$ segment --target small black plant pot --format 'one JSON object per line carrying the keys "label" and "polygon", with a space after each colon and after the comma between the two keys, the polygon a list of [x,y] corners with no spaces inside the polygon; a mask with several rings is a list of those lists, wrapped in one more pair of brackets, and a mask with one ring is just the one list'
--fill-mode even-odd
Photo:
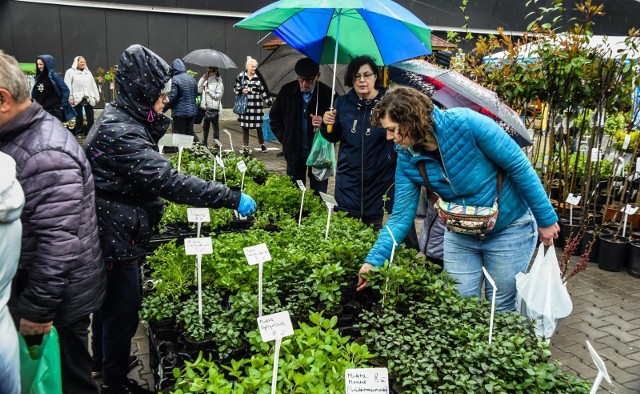
{"label": "small black plant pot", "polygon": [[214,340],[211,336],[206,336],[200,340],[193,339],[184,334],[180,336],[180,341],[184,344],[187,351],[195,353],[196,355],[199,351],[208,349],[212,349],[216,348]]}
{"label": "small black plant pot", "polygon": [[[561,219],[560,222],[561,231],[559,239],[561,246],[564,247],[567,243],[571,242],[571,239],[575,239],[580,229],[579,218],[573,217],[573,224],[569,224],[569,219]],[[579,243],[574,250],[573,255],[580,255]]]}
{"label": "small black plant pot", "polygon": [[180,333],[178,330],[169,328],[165,328],[163,329],[158,329],[153,332],[155,340],[158,342],[165,341],[173,343],[177,342],[178,336],[179,338]]}
{"label": "small black plant pot", "polygon": [[243,219],[234,218],[229,224],[230,228],[234,231],[239,232],[243,232],[253,226],[254,220],[252,217],[247,217],[246,219],[242,220]]}
{"label": "small black plant pot", "polygon": [[358,338],[361,336],[360,331],[358,328],[349,326],[350,327],[343,327],[339,328],[339,331],[340,335],[344,337],[347,336],[353,339]]}
{"label": "small black plant pot", "polygon": [[623,264],[627,261],[627,257],[629,246],[629,239],[624,237],[617,237],[613,235],[607,234],[599,236],[599,250],[598,265],[600,269],[608,271],[617,272],[621,271]]}
{"label": "small black plant pot", "polygon": [[632,240],[629,245],[629,254],[628,271],[631,276],[638,278],[640,278],[640,240]]}

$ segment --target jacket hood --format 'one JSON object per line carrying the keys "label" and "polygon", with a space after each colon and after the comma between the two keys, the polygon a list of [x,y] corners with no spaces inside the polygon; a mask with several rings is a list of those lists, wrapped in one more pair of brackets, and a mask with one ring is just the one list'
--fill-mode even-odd
{"label": "jacket hood", "polygon": [[[78,71],[80,70],[77,70],[79,58],[82,56],[75,56],[71,68]],[[85,68],[81,71],[88,71],[88,65],[86,62],[86,58],[85,61]]]}
{"label": "jacket hood", "polygon": [[0,223],[9,223],[19,219],[25,201],[23,191],[19,183],[16,178],[16,163],[10,156],[4,153],[0,152],[0,166],[3,170],[0,173]]}
{"label": "jacket hood", "polygon": [[147,48],[140,45],[132,45],[123,52],[120,58],[117,72],[115,78],[115,85],[117,94],[115,102],[116,107],[121,108],[142,124],[156,123],[158,119],[166,118],[160,114],[153,113],[153,105],[165,89],[165,85],[170,81],[170,67],[162,58]]}
{"label": "jacket hood", "polygon": [[173,75],[177,75],[183,73],[185,73],[187,69],[185,65],[181,59],[175,59],[172,64],[172,73]]}
{"label": "jacket hood", "polygon": [[[39,59],[43,61],[45,65],[46,72],[51,73],[53,73],[55,69],[55,59],[53,56],[46,54],[41,54],[43,55],[39,55],[36,59],[37,60]],[[40,72],[36,67],[36,74],[37,74],[41,73]]]}

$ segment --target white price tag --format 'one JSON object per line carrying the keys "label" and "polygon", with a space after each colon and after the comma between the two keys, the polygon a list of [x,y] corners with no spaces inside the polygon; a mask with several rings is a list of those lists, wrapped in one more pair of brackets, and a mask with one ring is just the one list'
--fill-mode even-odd
{"label": "white price tag", "polygon": [[629,146],[631,138],[629,134],[626,134],[624,138],[624,141],[622,146],[622,150],[626,150]]}
{"label": "white price tag", "polygon": [[210,213],[208,208],[187,208],[187,214],[189,223],[190,222],[210,222]]}
{"label": "white price tag", "polygon": [[337,202],[333,196],[326,194],[322,192],[319,192],[320,196],[324,202],[336,206],[338,205]]}
{"label": "white price tag", "polygon": [[304,184],[301,180],[296,180],[296,182],[300,190],[304,192],[305,190],[306,192],[306,188]]}
{"label": "white price tag", "polygon": [[173,146],[187,148],[191,148],[193,144],[194,138],[195,137],[191,135],[177,134],[173,134]]}
{"label": "white price tag", "polygon": [[620,210],[622,212],[628,215],[634,215],[638,209],[638,208],[631,205],[632,204],[628,204]]}
{"label": "white price tag", "polygon": [[260,334],[264,343],[278,338],[283,338],[294,334],[294,332],[289,313],[288,311],[282,311],[274,314],[262,316],[257,318]]}
{"label": "white price tag", "polygon": [[577,195],[573,195],[573,193],[569,193],[569,194],[567,197],[566,202],[572,205],[578,205],[579,202],[581,198],[581,196]]}
{"label": "white price tag", "polygon": [[350,368],[345,370],[345,380],[346,392],[347,394],[358,393],[389,393],[389,381],[387,368]]}
{"label": "white price tag", "polygon": [[220,156],[215,156],[216,163],[222,168],[224,168],[224,162],[221,158]]}
{"label": "white price tag", "polygon": [[213,254],[212,241],[210,237],[205,237],[203,238],[185,238],[184,242],[185,250],[186,255],[194,255]]}
{"label": "white price tag", "polygon": [[237,167],[240,172],[243,173],[247,170],[247,167],[243,160],[237,162]]}
{"label": "white price tag", "polygon": [[264,243],[258,245],[242,248],[249,264],[250,265],[254,265],[271,260],[270,254],[266,244]]}

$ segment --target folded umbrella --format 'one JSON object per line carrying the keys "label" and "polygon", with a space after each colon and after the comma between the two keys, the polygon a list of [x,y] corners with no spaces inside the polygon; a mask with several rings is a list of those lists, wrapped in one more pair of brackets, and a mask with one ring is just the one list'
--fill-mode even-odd
{"label": "folded umbrella", "polygon": [[224,69],[237,68],[237,65],[225,54],[219,51],[212,49],[199,49],[191,52],[182,59],[185,63],[193,64],[205,67],[215,67]]}
{"label": "folded umbrella", "polygon": [[459,107],[469,108],[492,118],[522,147],[533,145],[531,138],[519,115],[501,100],[496,93],[480,85],[452,69],[443,69],[423,60],[409,60],[393,64],[390,68],[390,79],[396,83],[411,86],[421,91],[446,108]]}

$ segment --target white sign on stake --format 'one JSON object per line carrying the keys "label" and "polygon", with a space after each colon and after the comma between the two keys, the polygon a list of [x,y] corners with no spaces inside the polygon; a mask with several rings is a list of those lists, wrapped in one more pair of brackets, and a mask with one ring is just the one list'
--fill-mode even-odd
{"label": "white sign on stake", "polygon": [[274,362],[272,379],[271,392],[272,394],[276,394],[278,370],[279,353],[283,337],[290,336],[294,333],[288,310],[265,316],[257,318],[261,338],[265,343],[274,339],[276,340],[274,356]]}
{"label": "white sign on stake", "polygon": [[220,140],[218,139],[214,139],[214,144],[218,146],[221,150],[222,148],[222,144]]}
{"label": "white sign on stake", "polygon": [[226,150],[224,151],[228,151],[233,152],[234,151],[233,144],[233,140],[231,134],[227,129],[223,129],[223,132],[228,135],[230,143],[230,150]]}
{"label": "white sign on stake", "polygon": [[191,148],[193,145],[194,137],[193,135],[177,134],[173,134],[172,143],[173,146],[185,148]]}
{"label": "white sign on stake", "polygon": [[263,243],[261,244],[250,247],[243,248],[244,253],[247,260],[250,265],[258,265],[259,269],[258,282],[258,316],[261,317],[263,309],[262,295],[263,269],[263,263],[272,260],[266,244]]}
{"label": "white sign on stake", "polygon": [[330,220],[333,207],[337,205],[337,203],[334,197],[330,195],[326,194],[322,192],[319,192],[319,194],[322,199],[325,203],[328,209],[328,213],[327,222],[325,233],[325,239],[327,239],[330,226]]}
{"label": "white sign on stake", "polygon": [[566,201],[568,203],[574,206],[579,204],[581,197],[580,195],[574,195],[573,193],[569,193],[567,198]]}
{"label": "white sign on stake", "polygon": [[586,343],[591,356],[598,370],[598,373],[595,380],[591,390],[589,394],[594,394],[597,392],[603,378],[604,377],[609,384],[613,384],[607,370],[606,366],[604,362],[587,339]]}
{"label": "white sign on stake", "polygon": [[629,146],[630,142],[631,139],[630,134],[626,134],[624,138],[624,141],[622,146],[622,150],[626,150]]}
{"label": "white sign on stake", "polygon": [[347,394],[358,393],[389,393],[389,387],[388,368],[349,368],[345,370],[345,380],[346,392]]}
{"label": "white sign on stake", "polygon": [[246,172],[247,168],[246,163],[242,160],[241,160],[237,162],[237,166],[238,170],[242,173]]}
{"label": "white sign on stake", "polygon": [[211,254],[213,253],[212,246],[212,241],[210,237],[204,237],[202,238],[185,238],[184,242],[185,250],[185,255],[194,255]]}
{"label": "white sign on stake", "polygon": [[158,144],[159,148],[159,152],[162,153],[165,146],[171,146],[172,144],[172,134],[166,134],[159,140]]}
{"label": "white sign on stake", "polygon": [[296,180],[296,182],[299,188],[302,192],[301,203],[300,207],[298,223],[298,227],[302,226],[301,225],[301,219],[303,210],[304,202],[304,197],[306,190],[306,188],[304,184],[301,180]]}
{"label": "white sign on stake", "polygon": [[325,203],[330,204],[334,206],[337,206],[338,204],[334,197],[325,193],[321,192],[319,192],[319,194],[321,198]]}
{"label": "white sign on stake", "polygon": [[210,213],[209,208],[187,208],[187,214],[189,223],[190,222],[210,222]]}
{"label": "white sign on stake", "polygon": [[631,204],[626,204],[621,210],[621,212],[623,212],[627,215],[633,215],[637,212],[638,208],[639,207],[635,207]]}
{"label": "white sign on stake", "polygon": [[[385,224],[385,227],[389,234],[392,240],[392,246],[391,253],[388,266],[390,267],[393,261],[395,250],[397,247],[397,242],[389,226]],[[385,281],[385,293],[383,296],[383,304],[386,297],[388,290],[389,277],[388,275]]]}
{"label": "white sign on stake", "polygon": [[487,280],[489,282],[493,289],[493,291],[491,303],[490,324],[489,339],[489,344],[491,344],[492,340],[492,334],[493,326],[495,311],[495,301],[497,290],[498,290],[496,286],[494,281],[485,268],[486,267],[482,267],[482,269]]}

